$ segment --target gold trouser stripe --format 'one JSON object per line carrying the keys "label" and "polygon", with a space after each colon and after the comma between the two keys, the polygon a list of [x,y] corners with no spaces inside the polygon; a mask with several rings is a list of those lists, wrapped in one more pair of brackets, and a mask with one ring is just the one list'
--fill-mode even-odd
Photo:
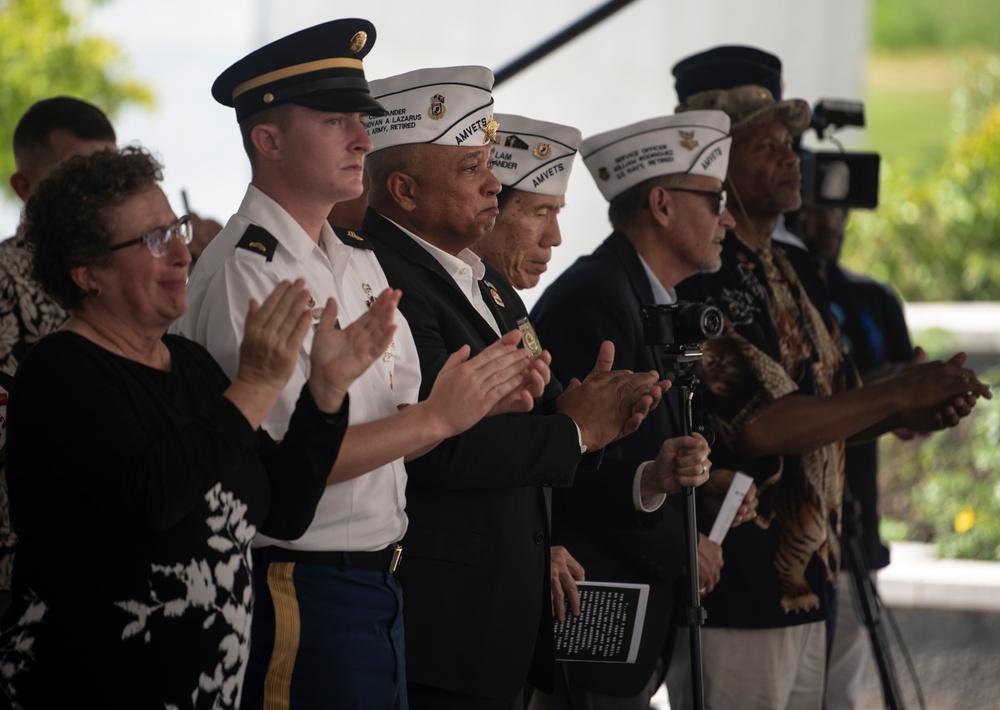
{"label": "gold trouser stripe", "polygon": [[264,685],[264,710],[287,710],[290,706],[290,686],[301,634],[300,618],[293,577],[295,562],[275,562],[268,565],[267,582],[274,609],[275,623],[274,643],[271,654]]}
{"label": "gold trouser stripe", "polygon": [[234,88],[232,95],[234,100],[247,91],[272,82],[306,73],[333,68],[343,68],[363,70],[363,63],[360,59],[340,58],[330,58],[307,62],[265,73],[241,83]]}

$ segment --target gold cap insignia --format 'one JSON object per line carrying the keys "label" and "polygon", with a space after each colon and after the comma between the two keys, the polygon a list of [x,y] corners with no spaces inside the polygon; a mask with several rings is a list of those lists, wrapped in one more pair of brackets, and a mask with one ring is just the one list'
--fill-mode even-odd
{"label": "gold cap insignia", "polygon": [[352,37],[349,44],[349,50],[352,54],[356,54],[362,50],[365,46],[367,41],[367,33],[364,31],[358,31]]}
{"label": "gold cap insignia", "polygon": [[497,138],[496,133],[500,126],[498,122],[491,115],[486,126],[482,129],[484,134],[484,138],[483,145],[487,144],[491,142],[497,142]]}
{"label": "gold cap insignia", "polygon": [[438,120],[444,117],[446,113],[445,101],[445,97],[439,93],[433,96],[428,113],[429,117],[434,120]]}
{"label": "gold cap insignia", "polygon": [[533,151],[536,158],[543,160],[551,156],[552,152],[551,145],[547,143],[539,143],[534,146]]}
{"label": "gold cap insignia", "polygon": [[686,131],[684,130],[679,130],[681,138],[680,145],[689,150],[693,150],[699,146],[699,142],[695,139],[695,130]]}
{"label": "gold cap insignia", "polygon": [[272,93],[268,92],[263,95],[263,99],[264,103],[269,104],[273,102],[274,100],[274,96]]}
{"label": "gold cap insignia", "polygon": [[606,167],[601,167],[598,171],[598,177],[603,181],[608,180],[610,176],[608,171]]}

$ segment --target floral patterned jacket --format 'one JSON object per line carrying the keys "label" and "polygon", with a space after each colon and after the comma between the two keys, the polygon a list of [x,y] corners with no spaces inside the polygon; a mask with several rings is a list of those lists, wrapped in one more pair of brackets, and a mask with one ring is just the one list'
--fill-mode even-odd
{"label": "floral patterned jacket", "polygon": [[[45,335],[59,328],[68,319],[68,313],[39,287],[31,275],[31,257],[20,229],[15,236],[0,243],[0,371],[13,375],[29,347]],[[0,590],[9,590],[13,551],[16,538],[10,523],[8,496],[4,466],[0,462]]]}

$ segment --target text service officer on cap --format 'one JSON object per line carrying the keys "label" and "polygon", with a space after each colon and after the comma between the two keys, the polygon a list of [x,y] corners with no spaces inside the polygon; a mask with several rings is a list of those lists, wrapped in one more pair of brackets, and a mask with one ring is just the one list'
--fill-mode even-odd
{"label": "text service officer on cap", "polygon": [[[554,661],[547,572],[548,540],[542,484],[569,485],[582,456],[581,445],[597,449],[637,424],[660,391],[655,373],[631,374],[603,372],[556,400],[561,388],[555,381],[539,386],[533,412],[486,418],[466,433],[445,442],[428,456],[409,465],[408,500],[412,524],[405,543],[413,552],[400,572],[407,595],[407,654],[412,708],[518,708],[537,639],[547,646],[541,654],[540,682],[548,686]],[[527,314],[514,290],[469,250],[495,223],[500,185],[489,169],[493,153],[492,72],[479,66],[417,71],[372,83],[372,93],[389,109],[389,117],[368,122],[375,148],[365,165],[370,177],[370,209],[364,219],[365,234],[375,243],[390,283],[399,285],[407,294],[401,305],[417,341],[423,377],[422,395],[438,375],[448,349],[469,341],[475,350],[490,344]],[[623,497],[630,502],[630,486],[623,486]],[[545,352],[532,361],[545,363]]]}
{"label": "text service officer on cap", "polygon": [[710,422],[719,436],[714,448],[717,460],[753,476],[759,488],[760,506],[756,520],[731,531],[723,543],[726,563],[715,591],[704,600],[708,619],[702,632],[706,708],[809,709],[822,707],[826,649],[826,621],[832,618],[833,585],[838,567],[844,441],[863,440],[901,426],[924,431],[956,423],[989,388],[961,365],[964,358],[912,367],[896,378],[850,390],[854,367],[844,357],[838,330],[830,311],[825,289],[804,251],[772,242],[771,235],[783,213],[800,206],[799,162],[792,140],[809,122],[809,106],[802,100],[781,100],[781,63],[774,55],[749,47],[719,47],[683,60],[673,68],[681,111],[719,109],[731,116],[733,140],[726,184],[736,225],[724,241],[721,271],[687,278],[677,290],[682,299],[715,303],[727,318],[722,337],[707,342],[700,370]]}
{"label": "text service officer on cap", "polygon": [[[416,455],[477,420],[521,381],[528,359],[514,349],[515,336],[461,366],[467,350],[450,360],[426,402],[397,410],[416,401],[420,378],[415,346],[405,321],[397,315],[398,330],[386,353],[350,387],[350,424],[342,451],[310,529],[294,543],[266,539],[255,555],[258,602],[244,707],[406,707],[400,587],[392,574],[401,555],[396,546],[406,531],[404,457]],[[181,332],[205,344],[231,375],[234,370],[247,302],[268,292],[281,280],[305,279],[317,320],[328,298],[336,298],[340,325],[351,323],[375,303],[395,305],[400,293],[391,290],[367,242],[349,231],[334,232],[324,220],[335,202],[356,197],[362,189],[362,159],[371,146],[363,125],[368,114],[384,112],[369,94],[361,62],[376,38],[373,26],[364,20],[339,20],[298,32],[257,50],[227,69],[216,81],[212,93],[222,104],[235,106],[252,168],[252,180],[240,209],[200,259],[189,285],[191,307],[180,323]],[[309,334],[298,367],[264,426],[277,439],[284,433],[297,390],[308,373]]]}
{"label": "text service officer on cap", "polygon": [[[605,339],[616,343],[616,366],[638,370],[668,371],[661,348],[647,346],[640,312],[642,305],[675,303],[677,284],[694,273],[718,270],[725,228],[734,226],[722,187],[729,155],[729,119],[723,112],[709,111],[686,115],[654,118],[587,138],[580,153],[609,206],[609,217],[615,232],[592,254],[579,259],[548,288],[531,313],[546,345],[553,350],[553,370],[563,381],[588,371],[583,354]],[[669,659],[676,623],[675,604],[686,604],[680,579],[685,565],[684,533],[680,512],[666,505],[663,519],[649,531],[626,531],[601,528],[601,504],[572,488],[553,494],[553,538],[569,548],[585,567],[591,579],[650,584],[651,596],[636,664],[568,663],[564,665],[569,697],[537,698],[534,708],[599,707],[646,710],[661,678],[660,658]],[[701,436],[680,438],[682,406],[670,392],[637,433],[606,448],[605,457],[640,467],[701,464],[709,447]],[[702,535],[699,544],[699,585],[707,595],[713,590],[722,561],[720,547]],[[733,471],[715,471],[707,486],[726,488]],[[754,499],[751,493],[735,521],[740,523],[752,517]]]}

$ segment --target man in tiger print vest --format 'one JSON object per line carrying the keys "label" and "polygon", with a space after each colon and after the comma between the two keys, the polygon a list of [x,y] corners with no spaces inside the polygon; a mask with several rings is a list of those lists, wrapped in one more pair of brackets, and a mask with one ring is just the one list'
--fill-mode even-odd
{"label": "man in tiger print vest", "polygon": [[897,377],[858,389],[823,287],[804,250],[771,242],[771,235],[783,213],[800,206],[800,165],[792,140],[810,123],[809,105],[800,99],[781,100],[781,64],[777,57],[751,47],[719,47],[682,60],[673,68],[681,110],[721,109],[731,116],[733,142],[726,185],[736,226],[725,238],[720,272],[694,276],[677,287],[680,299],[717,304],[727,318],[723,336],[707,343],[700,367],[710,424],[718,436],[712,451],[716,467],[742,470],[754,477],[760,500],[756,521],[732,530],[722,545],[726,562],[714,592],[706,598],[707,624],[702,633],[707,708],[818,709],[822,708],[828,621],[834,619],[845,443],[868,439],[902,425],[925,431],[956,424],[988,390],[964,364],[964,353],[949,361],[911,367]]}

